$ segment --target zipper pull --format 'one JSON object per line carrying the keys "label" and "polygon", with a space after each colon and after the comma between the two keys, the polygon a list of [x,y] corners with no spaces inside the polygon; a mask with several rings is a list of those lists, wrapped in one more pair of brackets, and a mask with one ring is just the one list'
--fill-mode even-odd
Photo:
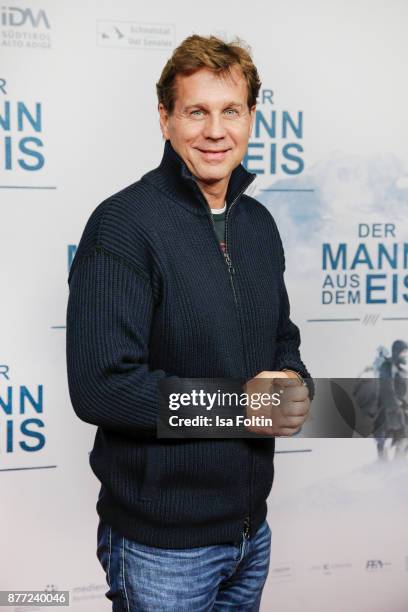
{"label": "zipper pull", "polygon": [[250,518],[248,515],[246,518],[245,516],[244,523],[243,536],[245,539],[249,539],[250,535]]}
{"label": "zipper pull", "polygon": [[233,274],[235,274],[235,270],[233,266],[232,267],[232,262],[229,256],[228,252],[225,251],[224,254],[225,259],[230,273]]}

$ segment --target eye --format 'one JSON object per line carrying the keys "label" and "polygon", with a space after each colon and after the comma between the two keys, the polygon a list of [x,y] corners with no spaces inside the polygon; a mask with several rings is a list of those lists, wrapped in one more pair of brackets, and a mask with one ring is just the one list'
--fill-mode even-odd
{"label": "eye", "polygon": [[203,111],[198,109],[196,110],[191,111],[191,113],[190,114],[194,116],[200,116],[195,113],[202,113]]}
{"label": "eye", "polygon": [[230,113],[232,115],[237,115],[238,113],[238,111],[236,109],[230,108],[225,110],[226,113]]}

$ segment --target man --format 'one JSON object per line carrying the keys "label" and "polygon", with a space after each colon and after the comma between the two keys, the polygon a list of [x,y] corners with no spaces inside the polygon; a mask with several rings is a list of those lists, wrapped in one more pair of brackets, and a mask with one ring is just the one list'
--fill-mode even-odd
{"label": "man", "polygon": [[[243,193],[256,176],[241,165],[252,129],[260,80],[249,53],[240,42],[228,44],[215,37],[192,35],[181,43],[165,66],[157,86],[161,129],[165,142],[162,163],[134,183],[101,203],[93,212],[85,228],[69,275],[70,291],[67,316],[67,360],[70,395],[76,414],[83,420],[98,426],[89,464],[102,484],[96,509],[100,517],[97,555],[106,573],[113,610],[258,610],[269,564],[271,533],[266,518],[266,501],[273,482],[274,436],[297,433],[309,410],[308,388],[301,381],[309,376],[299,354],[299,330],[289,318],[289,304],[283,278],[284,253],[274,219],[263,205]],[[166,380],[182,384],[183,378],[221,378],[241,381],[243,389],[253,389],[254,380],[279,377],[289,399],[287,409],[270,427],[260,428],[263,438],[158,439],[156,429],[159,411],[158,384]],[[226,207],[225,226],[218,235],[212,214]]]}

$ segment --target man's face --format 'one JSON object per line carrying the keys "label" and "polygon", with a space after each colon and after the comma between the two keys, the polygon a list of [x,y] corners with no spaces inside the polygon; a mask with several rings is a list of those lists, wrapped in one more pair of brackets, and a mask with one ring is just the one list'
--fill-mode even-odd
{"label": "man's face", "polygon": [[218,183],[223,184],[227,183],[233,169],[240,164],[245,154],[255,115],[255,105],[249,110],[247,103],[247,85],[239,66],[232,66],[231,77],[227,76],[220,77],[208,69],[203,67],[190,76],[176,75],[176,98],[173,113],[169,115],[163,105],[159,105],[161,129],[164,137],[170,140],[173,147],[182,158],[198,181],[209,185]]}

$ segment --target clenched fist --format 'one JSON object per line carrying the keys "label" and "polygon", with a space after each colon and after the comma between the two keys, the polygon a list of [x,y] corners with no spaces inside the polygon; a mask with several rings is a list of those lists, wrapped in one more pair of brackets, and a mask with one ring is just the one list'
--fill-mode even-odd
{"label": "clenched fist", "polygon": [[263,371],[248,381],[244,387],[244,391],[249,395],[249,404],[252,396],[258,400],[261,394],[279,394],[280,401],[276,404],[272,400],[269,404],[261,405],[258,409],[248,406],[246,412],[246,416],[252,418],[258,416],[272,419],[272,426],[258,425],[248,425],[247,430],[261,435],[280,436],[290,436],[298,432],[308,417],[310,408],[310,403],[308,387],[300,381],[296,375],[285,371]]}

